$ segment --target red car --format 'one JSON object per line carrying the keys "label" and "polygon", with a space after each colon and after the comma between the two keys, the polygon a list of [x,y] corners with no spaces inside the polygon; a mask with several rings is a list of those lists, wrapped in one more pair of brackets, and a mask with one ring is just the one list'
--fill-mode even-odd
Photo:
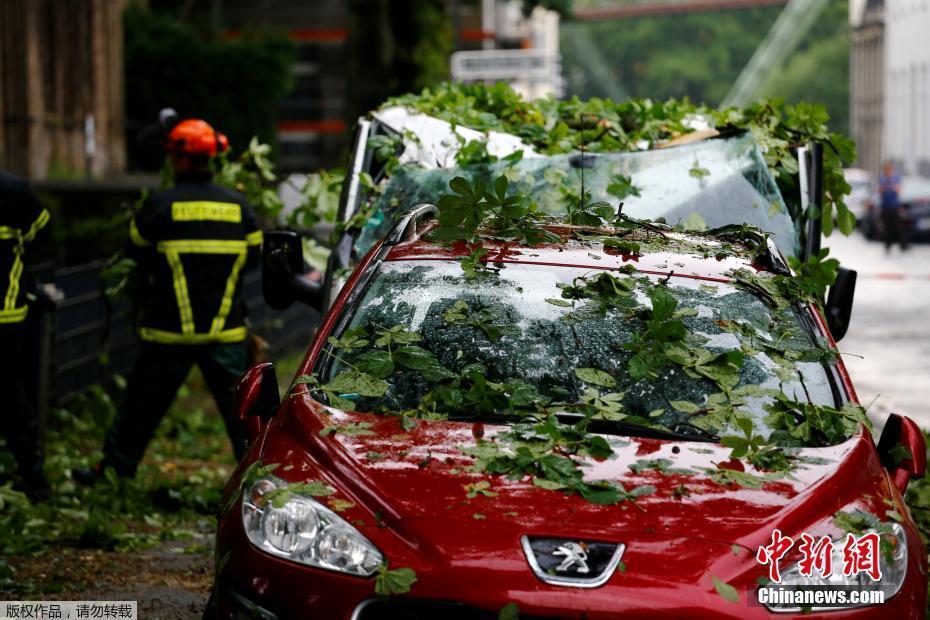
{"label": "red car", "polygon": [[[256,365],[241,379],[236,404],[254,443],[227,486],[217,534],[215,590],[206,616],[224,618],[410,619],[688,617],[790,617],[802,609],[761,605],[756,592],[771,574],[756,556],[772,542],[774,529],[800,542],[802,533],[833,538],[835,564],[843,562],[842,540],[853,524],[882,536],[881,582],[834,573],[830,579],[799,575],[797,545],[781,559],[781,584],[859,586],[883,591],[885,603],[822,613],[825,618],[922,618],[927,590],[927,555],[902,497],[910,478],[924,475],[925,449],[922,435],[911,420],[892,415],[877,447],[865,426],[853,389],[824,318],[812,305],[780,303],[775,286],[788,272],[775,246],[750,243],[728,234],[692,236],[657,225],[638,231],[640,243],[615,242],[615,231],[547,225],[548,242],[530,246],[483,237],[484,256],[465,243],[443,244],[428,240],[434,208],[421,208],[406,217],[362,259],[325,318],[283,403],[271,364]],[[287,270],[299,267],[299,246],[272,236],[266,247]],[[734,406],[747,422],[745,438],[724,429]],[[281,297],[301,296],[301,282],[277,289]],[[761,446],[756,431],[780,438],[779,447]]]}

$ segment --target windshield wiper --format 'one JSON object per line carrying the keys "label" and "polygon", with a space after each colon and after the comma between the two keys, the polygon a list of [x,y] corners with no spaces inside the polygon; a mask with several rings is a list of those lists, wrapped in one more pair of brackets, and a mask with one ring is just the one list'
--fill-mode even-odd
{"label": "windshield wiper", "polygon": [[[588,423],[587,430],[592,433],[610,435],[706,442],[718,442],[720,437],[688,423],[679,423],[674,430],[647,426],[621,420],[591,419]],[[482,415],[470,414],[448,415],[448,421],[494,424],[517,423],[535,423],[542,422],[544,418],[531,414],[524,415],[499,413]],[[563,424],[576,424],[586,417],[578,413],[561,412],[554,415]]]}
{"label": "windshield wiper", "polygon": [[[593,433],[661,439],[676,439],[689,441],[716,442],[720,439],[716,436],[690,424],[678,424],[674,430],[647,426],[621,420],[590,419],[587,427],[588,431]],[[584,415],[570,413],[558,413],[556,418],[565,423],[576,423],[582,420]]]}

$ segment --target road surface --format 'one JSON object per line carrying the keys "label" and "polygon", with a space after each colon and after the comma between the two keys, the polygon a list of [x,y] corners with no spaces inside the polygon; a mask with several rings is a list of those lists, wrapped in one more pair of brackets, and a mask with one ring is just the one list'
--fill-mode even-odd
{"label": "road surface", "polygon": [[882,243],[867,240],[857,232],[847,239],[836,233],[823,243],[843,266],[857,270],[859,274],[850,328],[839,346],[863,405],[869,407],[869,414],[879,425],[890,412],[907,414],[925,429],[930,429],[930,244],[912,245],[910,251],[902,252],[897,246],[887,255]]}

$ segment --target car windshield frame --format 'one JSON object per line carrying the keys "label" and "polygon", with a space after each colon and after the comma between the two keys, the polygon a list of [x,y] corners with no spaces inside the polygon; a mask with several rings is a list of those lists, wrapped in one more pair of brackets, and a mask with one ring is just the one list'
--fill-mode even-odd
{"label": "car windshield frame", "polygon": [[[758,145],[748,132],[737,132],[687,144],[627,152],[589,153],[582,161],[578,154],[533,155],[461,166],[424,168],[416,164],[403,164],[378,182],[377,191],[371,187],[360,200],[372,209],[371,215],[355,236],[353,244],[356,255],[362,256],[389,230],[398,214],[412,205],[426,203],[436,204],[442,194],[449,193],[448,182],[457,175],[473,181],[481,180],[488,186],[491,180],[501,175],[508,176],[512,192],[528,196],[542,214],[565,215],[566,205],[580,198],[584,174],[584,189],[591,201],[623,202],[623,213],[639,219],[664,220],[670,225],[696,230],[734,224],[750,224],[768,233],[784,256],[797,256],[800,250],[798,225],[782,196]],[[749,203],[729,207],[733,199]]]}

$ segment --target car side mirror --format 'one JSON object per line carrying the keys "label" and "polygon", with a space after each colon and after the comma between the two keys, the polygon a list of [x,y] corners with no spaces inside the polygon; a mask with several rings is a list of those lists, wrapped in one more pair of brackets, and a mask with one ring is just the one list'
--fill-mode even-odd
{"label": "car side mirror", "polygon": [[916,423],[909,418],[895,414],[890,414],[883,429],[877,448],[882,465],[889,471],[897,488],[903,494],[906,490],[909,481],[914,478],[921,478],[925,475],[926,461],[926,443],[924,435]]}
{"label": "car side mirror", "polygon": [[262,289],[264,297],[269,306],[277,310],[283,310],[296,301],[302,302],[320,311],[323,304],[323,292],[321,279],[315,269],[305,273],[303,255],[302,238],[298,233],[291,231],[268,231],[264,236],[262,254]]}
{"label": "car side mirror", "polygon": [[839,341],[845,336],[850,322],[857,278],[857,271],[839,267],[834,284],[830,287],[825,308],[826,316],[826,321],[834,341]]}
{"label": "car side mirror", "polygon": [[235,389],[234,408],[234,414],[244,425],[250,443],[254,441],[260,433],[264,425],[274,414],[280,406],[281,400],[276,373],[272,363],[266,362],[250,367],[241,377]]}

